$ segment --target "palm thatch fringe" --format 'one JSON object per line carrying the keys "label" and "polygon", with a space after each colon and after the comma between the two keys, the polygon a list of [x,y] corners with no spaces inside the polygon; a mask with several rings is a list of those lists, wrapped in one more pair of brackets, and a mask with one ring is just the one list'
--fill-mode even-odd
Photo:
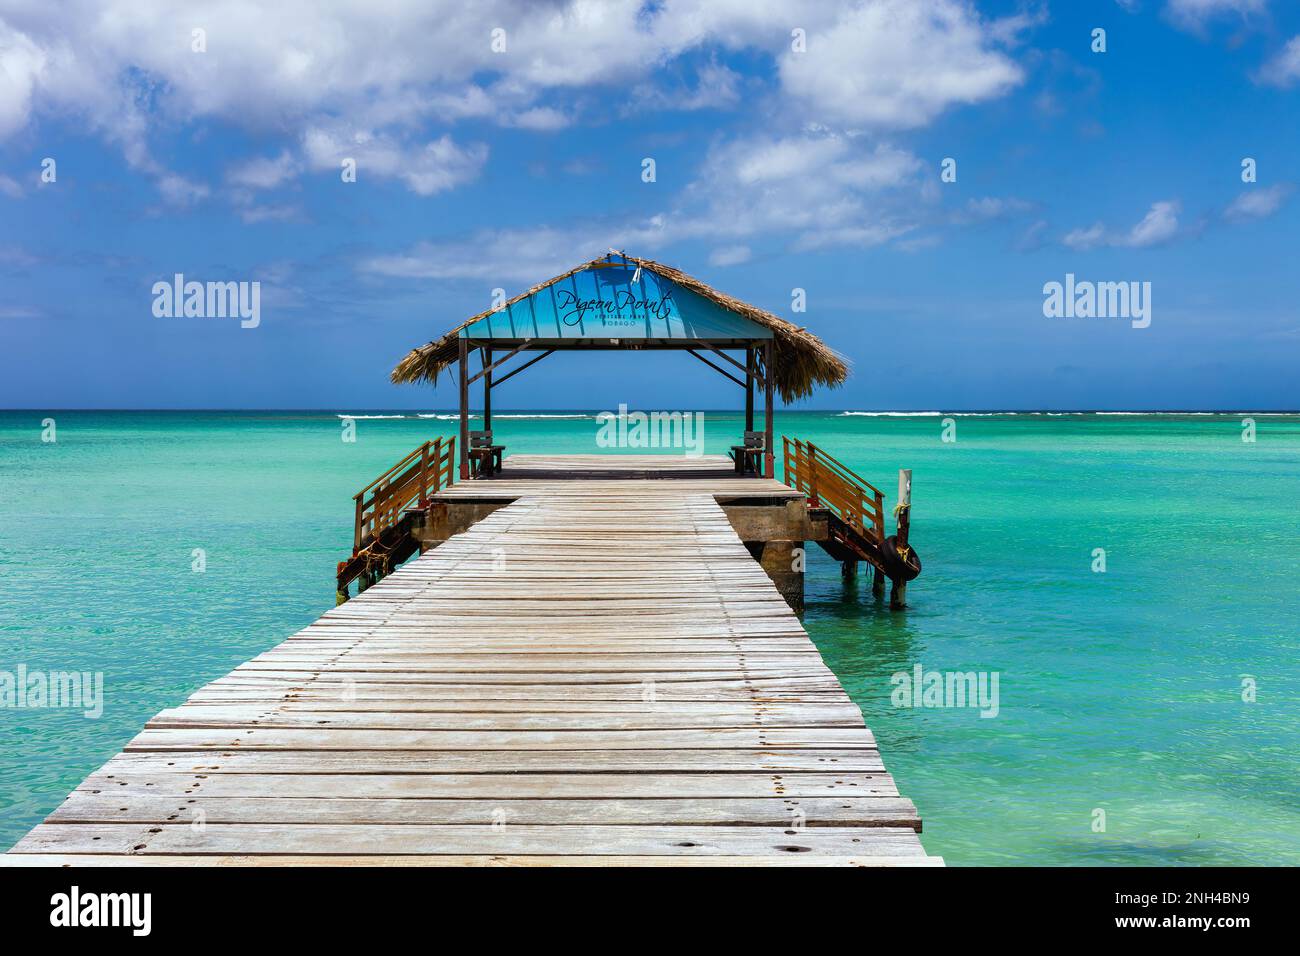
{"label": "palm thatch fringe", "polygon": [[[848,372],[846,361],[806,329],[719,291],[675,268],[651,260],[619,255],[621,260],[667,279],[771,330],[774,334],[774,380],[776,389],[782,400],[788,402],[810,395],[816,386],[836,387],[846,379]],[[392,381],[399,384],[425,382],[436,385],[438,374],[459,360],[458,332],[493,313],[494,309],[489,309],[468,319],[439,338],[408,353],[391,372]],[[510,305],[588,268],[613,261],[611,256],[601,256],[529,289],[506,302]]]}

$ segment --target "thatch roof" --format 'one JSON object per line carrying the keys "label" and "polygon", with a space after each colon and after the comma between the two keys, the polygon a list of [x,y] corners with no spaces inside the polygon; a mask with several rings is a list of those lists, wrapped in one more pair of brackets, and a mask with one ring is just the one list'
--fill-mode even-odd
{"label": "thatch roof", "polygon": [[[719,291],[671,266],[618,253],[622,260],[666,279],[712,301],[721,307],[770,329],[774,334],[774,379],[776,389],[782,400],[789,402],[810,395],[816,386],[839,386],[849,374],[846,362],[812,333],[781,318]],[[435,386],[440,372],[457,362],[459,357],[458,333],[469,325],[490,315],[497,310],[489,309],[468,319],[439,338],[413,350],[392,370],[391,379],[397,384],[427,381]],[[529,289],[509,300],[505,305],[510,305],[592,266],[611,261],[612,256],[601,256]]]}

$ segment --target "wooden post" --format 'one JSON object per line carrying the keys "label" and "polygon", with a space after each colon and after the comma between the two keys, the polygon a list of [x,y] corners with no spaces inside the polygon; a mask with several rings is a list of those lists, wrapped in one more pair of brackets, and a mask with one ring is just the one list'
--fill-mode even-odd
{"label": "wooden post", "polygon": [[[900,469],[899,474],[898,511],[897,516],[896,539],[898,550],[903,554],[907,553],[910,518],[910,502],[912,473],[910,469]],[[892,583],[890,598],[891,609],[902,609],[906,607],[906,581],[900,578],[895,578]]]}
{"label": "wooden post", "polygon": [[428,475],[429,447],[430,443],[426,442],[421,448],[421,457],[419,477],[419,507],[425,507],[428,502]]}
{"label": "wooden post", "polygon": [[492,373],[490,369],[493,351],[489,346],[483,350],[484,384],[484,400],[483,409],[484,423],[483,427],[485,431],[491,431],[491,399]]}
{"label": "wooden post", "polygon": [[750,432],[754,431],[754,383],[755,349],[751,346],[746,349],[746,367],[747,371],[746,388],[745,421],[745,431]]}
{"label": "wooden post", "polygon": [[768,339],[764,346],[765,415],[765,477],[774,479],[774,426],[773,417],[774,399],[773,340]]}
{"label": "wooden post", "polygon": [[899,469],[899,507],[896,532],[899,548],[907,548],[910,522],[910,504],[912,473],[910,469]]}
{"label": "wooden post", "polygon": [[469,479],[468,447],[469,443],[469,428],[468,343],[462,336],[459,340],[459,387],[460,409],[460,444],[459,467],[461,481]]}
{"label": "wooden post", "polygon": [[818,495],[816,452],[815,446],[811,442],[806,445],[808,465],[808,491],[811,507],[820,507],[820,501]]}
{"label": "wooden post", "polygon": [[843,580],[847,582],[855,579],[857,575],[858,563],[856,559],[848,559],[842,562],[841,571]]}
{"label": "wooden post", "polygon": [[878,568],[873,568],[872,592],[873,596],[876,600],[884,599],[886,591],[884,573]]}

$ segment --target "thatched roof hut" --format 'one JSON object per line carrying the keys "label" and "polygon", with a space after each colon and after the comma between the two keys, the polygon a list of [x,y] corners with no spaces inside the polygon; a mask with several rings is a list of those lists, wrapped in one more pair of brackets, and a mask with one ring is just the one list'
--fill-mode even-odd
{"label": "thatched roof hut", "polygon": [[[393,383],[437,382],[438,374],[459,360],[462,334],[471,326],[510,312],[511,307],[567,280],[575,280],[579,274],[601,269],[635,269],[634,280],[644,286],[644,273],[656,278],[658,289],[687,290],[680,298],[696,295],[725,311],[762,328],[762,336],[771,338],[774,388],[786,402],[808,396],[816,386],[838,386],[849,374],[845,361],[812,333],[779,317],[719,291],[677,269],[658,262],[611,252],[522,292],[499,307],[479,313],[428,344],[413,349],[391,372]],[[649,335],[632,340],[606,337],[583,344],[567,335],[571,347],[611,347],[611,343],[628,343],[623,347],[688,347],[695,341],[706,341],[710,336],[686,334],[652,344]],[[537,347],[544,347],[545,335],[519,333],[518,339],[537,340]],[[735,347],[736,343],[727,341],[725,335],[715,335],[712,341],[721,347]],[[756,357],[758,371],[765,376],[761,350]],[[510,340],[510,336],[497,332],[493,338]]]}

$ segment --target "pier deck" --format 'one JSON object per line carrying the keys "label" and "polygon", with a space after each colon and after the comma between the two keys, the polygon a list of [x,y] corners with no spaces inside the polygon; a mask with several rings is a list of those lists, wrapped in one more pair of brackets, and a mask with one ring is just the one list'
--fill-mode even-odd
{"label": "pier deck", "polygon": [[715,496],[754,483],[754,494],[793,494],[775,481],[714,476],[718,461],[696,460],[667,481],[649,478],[656,465],[625,460],[613,474],[606,459],[579,479],[548,476],[556,462],[515,457],[497,480],[459,484],[438,497],[502,494],[515,498],[272,649],[199,690],[180,706],[164,711],[3,858],[8,865],[77,864],[745,864],[934,865],[917,839],[921,821],[886,772],[872,735],[777,589],[737,536]]}

